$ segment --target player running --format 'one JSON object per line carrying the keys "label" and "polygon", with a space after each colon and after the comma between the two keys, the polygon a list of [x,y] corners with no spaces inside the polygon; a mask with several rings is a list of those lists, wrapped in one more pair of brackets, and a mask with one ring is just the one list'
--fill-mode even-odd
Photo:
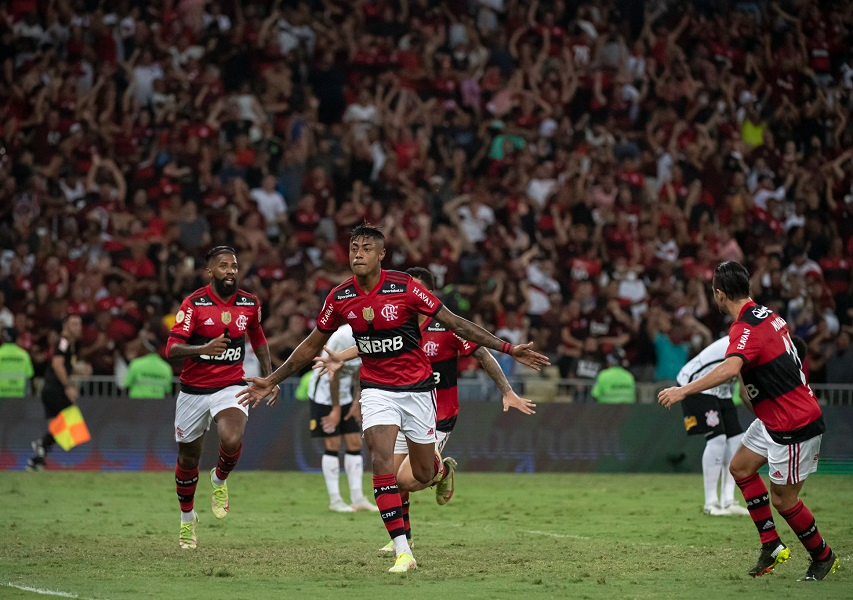
{"label": "player running", "polygon": [[[839,560],[820,533],[811,512],[798,497],[807,475],[817,470],[821,439],[825,429],[821,410],[802,370],[802,364],[785,320],[765,307],[756,304],[749,296],[749,274],[745,267],[733,261],[725,261],[717,267],[713,280],[714,299],[721,313],[735,320],[729,331],[729,344],[725,360],[706,375],[682,387],[668,387],[659,393],[659,403],[667,408],[689,396],[715,387],[736,376],[740,377],[742,398],[754,411],[757,418],[748,428],[729,468],[745,498],[750,515],[758,530],[762,547],[757,563],[748,573],[754,577],[765,575],[790,557],[790,550],[781,540],[775,526],[770,506],[770,501],[797,535],[811,556],[811,564],[800,581],[820,581],[838,568]],[[768,463],[772,491],[770,496],[757,470]]]}
{"label": "player running", "polygon": [[[421,346],[430,361],[436,386],[436,445],[439,452],[443,451],[455,426],[459,412],[458,389],[458,357],[463,356],[474,356],[484,370],[493,380],[502,394],[504,411],[513,407],[525,414],[534,414],[535,404],[516,395],[493,356],[484,348],[461,338],[434,318],[418,315],[421,334]],[[425,489],[430,486],[418,481],[413,477],[405,435],[398,433],[395,445],[394,458],[396,476],[401,495],[405,532],[410,544],[412,539],[409,511],[409,493]],[[316,362],[315,371],[336,373],[358,353],[353,345],[342,352],[328,352]],[[456,462],[452,457],[445,457],[444,462],[448,475],[436,486],[436,500],[439,505],[445,505],[453,497]],[[434,278],[430,271],[421,267],[412,267],[406,272],[431,292],[435,289]],[[391,540],[381,551],[395,552],[394,544]]]}
{"label": "player running", "polygon": [[349,262],[354,276],[330,291],[319,316],[317,326],[272,375],[248,379],[251,386],[239,392],[240,404],[256,406],[279,383],[315,359],[332,333],[345,322],[351,325],[362,364],[360,379],[364,436],[371,453],[373,472],[374,495],[387,531],[394,542],[397,558],[389,572],[397,573],[415,569],[417,565],[406,539],[402,516],[402,504],[394,468],[394,448],[397,432],[402,431],[406,437],[414,479],[422,483],[441,482],[449,473],[435,449],[435,385],[430,364],[420,345],[419,314],[435,317],[462,337],[484,346],[510,354],[521,363],[537,369],[549,364],[547,357],[532,350],[531,343],[514,346],[495,337],[480,327],[452,313],[432,294],[405,273],[382,270],[381,262],[385,255],[384,236],[379,229],[364,223],[354,229],[350,237]]}
{"label": "player running", "polygon": [[[264,374],[271,374],[271,361],[266,339],[261,327],[261,304],[257,297],[237,288],[238,265],[235,250],[227,246],[219,246],[210,250],[205,257],[210,284],[194,292],[183,301],[171,331],[166,350],[169,360],[183,359],[175,421],[175,436],[178,443],[178,453],[175,475],[178,498],[181,507],[180,548],[194,550],[197,546],[196,526],[198,517],[194,509],[194,496],[197,485],[204,434],[215,420],[220,441],[218,464],[210,473],[213,494],[211,508],[215,517],[221,519],[227,517],[229,502],[226,479],[238,462],[248,414],[248,409],[237,402],[235,395],[245,385],[243,368],[245,337],[249,338]],[[271,406],[277,400],[278,386],[272,386],[263,397]]]}

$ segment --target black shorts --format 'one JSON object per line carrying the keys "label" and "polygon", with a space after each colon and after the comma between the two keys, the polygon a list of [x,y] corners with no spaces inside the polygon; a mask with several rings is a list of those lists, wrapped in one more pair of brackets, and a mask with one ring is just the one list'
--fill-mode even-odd
{"label": "black shorts", "polygon": [[309,427],[312,438],[322,438],[339,436],[343,434],[356,433],[360,433],[360,427],[358,422],[354,418],[342,419],[350,409],[351,405],[349,404],[341,406],[341,420],[333,433],[329,434],[325,433],[321,424],[321,418],[330,414],[332,406],[318,403],[310,401],[310,417]]}
{"label": "black shorts", "polygon": [[46,387],[42,389],[41,398],[45,411],[48,420],[55,418],[62,410],[72,405],[72,403],[68,398],[63,389],[51,387]]}
{"label": "black shorts", "polygon": [[685,398],[682,402],[682,407],[684,415],[684,424],[688,435],[703,435],[708,439],[724,434],[728,437],[732,437],[744,432],[737,415],[737,410],[731,398],[721,399],[715,396],[704,394],[694,394]]}

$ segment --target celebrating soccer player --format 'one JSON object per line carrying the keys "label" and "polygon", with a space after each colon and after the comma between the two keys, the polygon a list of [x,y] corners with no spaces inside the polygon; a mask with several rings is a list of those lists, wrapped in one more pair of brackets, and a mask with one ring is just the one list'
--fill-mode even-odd
{"label": "celebrating soccer player", "polygon": [[[175,421],[175,434],[179,447],[175,473],[177,492],[181,509],[180,548],[195,549],[197,545],[196,527],[198,517],[194,509],[194,496],[197,485],[204,434],[215,420],[220,441],[218,461],[210,476],[213,489],[212,512],[217,519],[225,518],[230,508],[226,480],[238,461],[249,410],[235,399],[236,392],[245,385],[243,369],[245,338],[249,339],[261,365],[261,372],[268,375],[272,370],[269,350],[261,325],[261,304],[257,297],[237,288],[238,264],[234,248],[219,246],[210,250],[205,257],[210,284],[194,292],[183,301],[171,331],[166,351],[170,360],[183,359]],[[278,394],[278,386],[271,386],[260,399],[266,398],[268,406],[274,404]]]}
{"label": "celebrating soccer player", "polygon": [[[746,431],[730,465],[730,470],[746,500],[750,515],[758,530],[762,546],[758,561],[748,573],[754,577],[764,575],[789,558],[790,550],[781,540],[775,526],[770,506],[770,502],[787,522],[811,556],[810,566],[801,581],[819,581],[837,569],[839,560],[817,528],[813,514],[799,498],[799,493],[808,475],[817,469],[821,440],[825,427],[821,410],[802,370],[802,364],[785,320],[768,309],[755,303],[750,296],[748,270],[738,263],[726,260],[715,271],[712,283],[714,298],[720,312],[735,320],[729,331],[729,344],[725,360],[706,375],[682,387],[668,387],[659,393],[659,403],[667,408],[691,395],[713,388],[736,376],[740,378],[742,398],[754,411],[757,418]],[[771,491],[770,496],[757,470],[768,463]]]}
{"label": "celebrating soccer player", "polygon": [[330,292],[319,316],[317,326],[273,375],[247,379],[252,385],[238,394],[241,404],[256,406],[278,384],[314,359],[330,336],[343,323],[351,324],[362,364],[360,379],[362,389],[361,404],[365,440],[371,453],[373,471],[374,495],[386,528],[395,545],[397,559],[389,572],[405,572],[417,566],[404,532],[401,501],[394,469],[394,448],[397,431],[406,435],[414,479],[422,483],[441,482],[449,473],[435,449],[435,428],[434,377],[429,361],[420,346],[419,314],[435,317],[462,337],[481,345],[510,354],[521,363],[537,369],[549,364],[547,357],[532,350],[531,342],[514,346],[495,337],[480,327],[452,313],[434,296],[408,274],[382,269],[381,262],[385,255],[384,236],[379,229],[364,223],[354,229],[350,237],[349,260],[354,277],[345,281]]}
{"label": "celebrating soccer player", "polygon": [[[535,404],[515,394],[495,358],[484,348],[461,338],[434,318],[418,315],[421,337],[421,346],[430,361],[436,386],[436,435],[438,452],[443,451],[455,426],[459,412],[458,389],[458,357],[463,356],[474,356],[502,393],[504,412],[513,407],[525,414],[534,414]],[[398,431],[394,453],[395,471],[401,494],[405,533],[410,545],[412,539],[409,512],[409,493],[426,489],[429,485],[417,481],[413,475],[405,436]],[[342,352],[328,352],[315,363],[315,372],[321,371],[338,372],[356,353],[357,347],[353,346]],[[445,457],[443,461],[448,475],[436,486],[436,500],[439,505],[445,505],[453,497],[456,462],[452,457]],[[434,277],[430,271],[421,267],[414,267],[406,271],[430,292],[434,289]],[[395,548],[392,540],[380,550],[394,553]]]}

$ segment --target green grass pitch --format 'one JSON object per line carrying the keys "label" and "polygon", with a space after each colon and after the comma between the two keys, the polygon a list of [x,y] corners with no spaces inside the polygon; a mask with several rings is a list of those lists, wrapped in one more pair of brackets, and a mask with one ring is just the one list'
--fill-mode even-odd
{"label": "green grass pitch", "polygon": [[759,546],[755,527],[747,517],[710,517],[702,514],[701,475],[487,474],[459,472],[456,497],[446,506],[438,507],[430,490],[412,496],[412,520],[419,571],[399,576],[386,573],[393,560],[376,552],[388,539],[377,513],[329,514],[322,474],[235,471],[230,480],[231,513],[221,522],[210,513],[210,489],[203,469],[196,504],[201,519],[197,551],[180,551],[177,542],[179,518],[172,473],[4,472],[0,489],[0,598],[47,598],[23,587],[66,597],[106,600],[148,598],[237,600],[306,598],[369,599],[392,597],[441,599],[628,598],[748,597],[752,599],[790,597],[853,598],[853,522],[848,513],[853,497],[853,476],[816,475],[809,478],[802,496],[815,514],[819,527],[841,558],[841,569],[821,583],[797,583],[807,568],[807,554],[783,520],[776,515],[777,526],[793,557],[773,575],[753,580],[745,574],[756,558]]}

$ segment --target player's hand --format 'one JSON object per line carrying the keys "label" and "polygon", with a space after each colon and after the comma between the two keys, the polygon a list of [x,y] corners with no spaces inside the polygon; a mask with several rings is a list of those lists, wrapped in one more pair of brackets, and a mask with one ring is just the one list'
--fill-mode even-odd
{"label": "player's hand", "polygon": [[351,418],[356,420],[360,425],[362,420],[360,408],[360,399],[353,399],[350,405],[349,410],[342,420],[347,420]]}
{"label": "player's hand", "polygon": [[330,413],[328,415],[321,418],[321,427],[325,434],[333,434],[341,421],[341,407],[339,406],[332,406]]}
{"label": "player's hand", "polygon": [[511,356],[518,362],[524,365],[539,371],[542,367],[551,365],[550,361],[548,357],[532,350],[533,342],[515,345],[511,352]]}
{"label": "player's hand", "polygon": [[685,394],[683,392],[683,388],[675,386],[677,387],[671,387],[661,390],[658,395],[658,401],[660,405],[669,409],[673,405],[681,401],[685,398]]}
{"label": "player's hand", "polygon": [[74,385],[70,384],[64,388],[67,399],[72,403],[76,403],[79,395],[78,388]]}
{"label": "player's hand", "polygon": [[224,334],[220,334],[219,336],[211,340],[206,344],[201,347],[201,354],[212,356],[220,356],[228,349],[228,342]]}
{"label": "player's hand", "polygon": [[319,375],[323,375],[328,373],[330,377],[343,366],[344,362],[341,353],[332,351],[328,347],[324,346],[323,349],[329,356],[319,356],[314,358],[314,363],[311,369],[320,369]]}
{"label": "player's hand", "polygon": [[280,389],[278,385],[273,386],[273,390],[270,395],[266,396],[266,406],[272,406],[276,403],[280,393]]}
{"label": "player's hand", "polygon": [[511,406],[526,415],[535,414],[535,410],[536,404],[527,399],[518,396],[513,390],[504,395],[503,398],[503,411],[507,412]]}
{"label": "player's hand", "polygon": [[246,378],[244,379],[250,385],[238,392],[235,396],[239,399],[238,403],[242,406],[248,406],[251,404],[250,408],[255,408],[260,402],[274,393],[278,395],[277,386],[271,384],[267,378]]}

